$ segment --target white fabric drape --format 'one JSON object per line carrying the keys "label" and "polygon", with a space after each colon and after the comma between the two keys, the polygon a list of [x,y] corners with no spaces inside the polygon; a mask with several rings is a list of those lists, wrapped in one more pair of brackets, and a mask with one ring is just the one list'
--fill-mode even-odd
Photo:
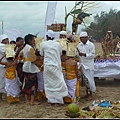
{"label": "white fabric drape", "polygon": [[[6,93],[5,88],[5,70],[7,69],[3,68],[6,66],[1,64],[0,65],[0,93]],[[2,57],[5,51],[5,44],[1,43],[0,44],[0,59]],[[3,57],[2,62],[6,62],[6,58],[4,58]]]}
{"label": "white fabric drape", "polygon": [[51,66],[47,65],[49,66],[45,66],[44,71],[44,83],[46,96],[48,100],[49,103],[57,103],[64,104],[63,97],[67,96],[68,94],[67,86],[66,85],[65,81],[63,77],[63,73],[56,67],[55,66]]}
{"label": "white fabric drape", "polygon": [[5,70],[7,70],[3,67],[0,67],[0,93],[6,93],[5,88]]}
{"label": "white fabric drape", "polygon": [[76,94],[76,88],[77,78],[75,78],[71,80],[65,80],[68,90],[68,97],[71,98],[75,98]]}
{"label": "white fabric drape", "polygon": [[[25,61],[23,65],[23,72],[32,73],[36,73],[40,71],[38,67],[33,63],[30,61]],[[33,48],[29,45],[27,43],[23,49],[23,54],[25,58],[30,58],[30,49]]]}
{"label": "white fabric drape", "polygon": [[93,92],[96,92],[96,88],[94,80],[94,70],[85,69],[83,65],[81,68],[83,73],[88,80],[90,86],[90,90]]}
{"label": "white fabric drape", "polygon": [[43,92],[44,90],[44,83],[43,72],[39,72],[37,73],[38,83],[38,91]]}
{"label": "white fabric drape", "polygon": [[47,9],[46,14],[45,22],[44,31],[44,42],[46,39],[46,37],[47,25],[50,25],[54,23],[55,15],[56,8],[57,4],[57,1],[48,1]]}
{"label": "white fabric drape", "polygon": [[113,61],[105,60],[107,61],[99,62],[95,62],[94,67],[94,77],[109,77],[113,78],[118,79],[120,78],[120,60],[116,61],[117,62]]}
{"label": "white fabric drape", "polygon": [[5,89],[7,92],[7,96],[19,97],[20,91],[21,93],[20,87],[22,84],[17,76],[16,78],[13,79],[15,80],[10,80],[6,78],[6,82]]}

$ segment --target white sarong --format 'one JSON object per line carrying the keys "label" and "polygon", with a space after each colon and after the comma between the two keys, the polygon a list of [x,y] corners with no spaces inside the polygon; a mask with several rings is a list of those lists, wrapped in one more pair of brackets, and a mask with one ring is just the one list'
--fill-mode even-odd
{"label": "white sarong", "polygon": [[75,98],[76,96],[76,88],[77,78],[75,78],[71,80],[65,80],[66,84],[68,88],[68,97],[71,98]]}
{"label": "white sarong", "polygon": [[55,103],[59,103],[63,104],[64,103],[63,101],[63,97],[67,96],[68,95],[68,91],[63,75],[62,71],[60,70],[55,66],[46,65],[44,68],[44,75],[43,73],[44,77],[44,85],[46,97],[48,98],[48,102]]}
{"label": "white sarong", "polygon": [[21,93],[20,87],[22,84],[19,79],[18,77],[16,78],[13,79],[15,80],[10,80],[6,78],[6,82],[5,89],[7,92],[7,96],[18,97],[19,97],[20,91]]}
{"label": "white sarong", "polygon": [[3,67],[0,67],[0,93],[6,93],[5,88],[5,70],[7,70]]}
{"label": "white sarong", "polygon": [[66,79],[66,72],[63,72],[63,75],[65,81]]}
{"label": "white sarong", "polygon": [[94,70],[85,69],[82,65],[82,71],[85,76],[88,80],[90,86],[90,90],[93,92],[97,91],[96,90],[96,88],[94,80]]}
{"label": "white sarong", "polygon": [[44,90],[44,83],[43,72],[39,72],[37,73],[38,83],[38,91],[43,92]]}

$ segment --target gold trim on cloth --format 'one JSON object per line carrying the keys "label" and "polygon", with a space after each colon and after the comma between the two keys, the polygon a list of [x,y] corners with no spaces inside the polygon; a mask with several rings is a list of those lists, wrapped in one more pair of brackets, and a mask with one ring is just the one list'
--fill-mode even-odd
{"label": "gold trim on cloth", "polygon": [[35,38],[35,45],[38,50],[40,50],[40,46],[42,42],[43,37],[37,37],[39,38]]}
{"label": "gold trim on cloth", "polygon": [[62,50],[67,50],[67,39],[59,39],[55,41],[59,42],[62,47]]}
{"label": "gold trim on cloth", "polygon": [[68,44],[67,42],[67,48],[66,55],[69,56],[73,57],[76,56],[77,48],[78,43],[73,42],[69,42]]}
{"label": "gold trim on cloth", "polygon": [[23,62],[30,61],[30,58],[25,58],[24,56],[23,61],[25,61]]}
{"label": "gold trim on cloth", "polygon": [[15,53],[14,49],[16,45],[14,44],[6,44],[5,47],[6,51],[5,49],[6,58],[13,57],[15,57]]}

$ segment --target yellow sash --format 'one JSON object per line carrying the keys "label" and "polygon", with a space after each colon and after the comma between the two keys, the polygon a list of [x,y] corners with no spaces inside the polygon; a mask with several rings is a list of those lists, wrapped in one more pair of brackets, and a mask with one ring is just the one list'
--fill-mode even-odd
{"label": "yellow sash", "polygon": [[66,79],[68,80],[72,79],[77,78],[76,73],[76,66],[72,65],[73,66],[67,65],[66,66]]}
{"label": "yellow sash", "polygon": [[12,79],[16,78],[16,66],[12,66],[7,68],[6,69],[6,78],[11,79],[9,80],[14,80]]}
{"label": "yellow sash", "polygon": [[25,61],[23,62],[30,61],[30,58],[25,58],[24,56],[23,61]]}

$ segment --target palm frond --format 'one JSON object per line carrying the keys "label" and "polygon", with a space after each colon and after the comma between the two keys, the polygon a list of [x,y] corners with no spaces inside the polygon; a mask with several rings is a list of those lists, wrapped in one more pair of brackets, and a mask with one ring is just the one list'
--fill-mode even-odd
{"label": "palm frond", "polygon": [[76,2],[76,6],[80,5],[82,2],[81,1],[77,3]]}
{"label": "palm frond", "polygon": [[72,12],[69,13],[74,14],[79,14],[80,13],[80,9],[75,9],[77,10],[73,10]]}

